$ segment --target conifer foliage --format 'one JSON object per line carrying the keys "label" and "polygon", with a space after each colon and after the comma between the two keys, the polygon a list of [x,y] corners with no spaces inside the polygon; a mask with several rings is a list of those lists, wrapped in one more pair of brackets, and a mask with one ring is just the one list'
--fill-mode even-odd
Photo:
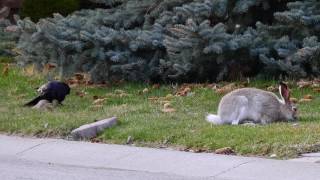
{"label": "conifer foliage", "polygon": [[106,9],[84,10],[78,11],[65,17],[55,13],[53,18],[42,19],[36,23],[27,18],[17,22],[22,34],[18,44],[21,54],[18,58],[21,65],[34,64],[40,69],[48,62],[58,64],[60,76],[66,77],[76,72],[89,72],[94,82],[118,80],[145,81],[215,81],[238,78],[242,76],[254,76],[259,74],[277,77],[281,75],[296,77],[319,76],[319,60],[320,44],[318,39],[320,28],[320,3],[315,0],[298,1],[280,0],[263,1],[259,0],[91,0],[92,2],[104,4]]}
{"label": "conifer foliage", "polygon": [[9,32],[8,27],[12,25],[10,21],[6,19],[0,19],[0,56],[12,56],[13,54],[12,50],[16,45],[16,43],[19,37],[19,33],[15,32]]}

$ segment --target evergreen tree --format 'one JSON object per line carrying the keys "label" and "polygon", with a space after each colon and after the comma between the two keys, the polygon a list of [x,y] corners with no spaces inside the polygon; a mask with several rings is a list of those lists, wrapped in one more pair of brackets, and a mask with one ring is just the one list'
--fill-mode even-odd
{"label": "evergreen tree", "polygon": [[14,54],[12,51],[12,49],[16,46],[16,42],[17,42],[19,37],[19,33],[17,32],[9,32],[7,29],[7,27],[12,25],[10,21],[6,19],[0,19],[0,56],[13,56]]}
{"label": "evergreen tree", "polygon": [[79,71],[89,72],[93,80],[97,82],[123,79],[135,81],[212,81],[237,78],[241,76],[253,76],[259,74],[275,76],[284,75],[298,77],[315,76],[319,74],[318,56],[319,48],[319,9],[320,3],[315,0],[300,1],[278,0],[264,1],[258,0],[99,0],[90,0],[97,3],[102,3],[106,5],[106,9],[82,10],[65,17],[55,13],[53,18],[42,19],[36,24],[27,18],[18,22],[22,34],[18,46],[23,53],[18,59],[21,64],[35,63],[40,70],[47,62],[55,63],[60,67],[60,76],[67,76]]}

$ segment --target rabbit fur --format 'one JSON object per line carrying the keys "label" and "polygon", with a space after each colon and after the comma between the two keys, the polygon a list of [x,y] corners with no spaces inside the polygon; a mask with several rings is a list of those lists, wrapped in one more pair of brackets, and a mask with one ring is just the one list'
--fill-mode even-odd
{"label": "rabbit fur", "polygon": [[280,82],[279,88],[280,98],[273,93],[259,89],[253,88],[243,88],[235,90],[225,95],[221,100],[218,107],[218,115],[210,114],[206,117],[207,121],[214,124],[231,124],[236,125],[241,124],[246,122],[264,124],[268,124],[273,122],[284,121],[293,121],[297,119],[297,109],[294,104],[290,100],[290,92],[286,84]]}

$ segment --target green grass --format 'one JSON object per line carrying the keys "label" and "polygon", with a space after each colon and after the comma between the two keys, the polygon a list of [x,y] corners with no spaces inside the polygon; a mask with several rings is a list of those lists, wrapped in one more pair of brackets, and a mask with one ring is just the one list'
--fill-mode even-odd
{"label": "green grass", "polygon": [[[163,97],[170,93],[174,93],[174,89],[168,85],[154,90],[149,84],[135,84],[129,83],[121,85],[106,87],[73,87],[71,94],[66,99],[63,106],[59,106],[53,112],[36,110],[22,107],[23,104],[34,97],[36,93],[34,88],[47,81],[37,76],[29,77],[23,76],[18,68],[11,68],[7,77],[0,75],[0,132],[8,134],[20,134],[41,137],[66,137],[71,130],[85,123],[114,116],[119,118],[119,124],[99,135],[97,139],[107,143],[125,144],[130,135],[135,145],[155,147],[170,147],[182,149],[213,151],[219,148],[232,147],[238,155],[253,156],[263,156],[267,157],[272,154],[277,154],[277,158],[288,158],[295,157],[300,153],[307,152],[320,151],[320,106],[319,95],[314,93],[311,89],[293,89],[293,96],[299,98],[306,94],[312,94],[315,98],[312,102],[299,105],[300,117],[300,123],[295,126],[290,123],[279,123],[263,126],[212,126],[203,119],[207,112],[215,113],[221,96],[209,88],[193,88],[193,96],[181,97],[172,97],[171,104],[177,111],[173,113],[162,113],[163,106],[158,102],[151,102],[148,97]],[[92,108],[93,95],[102,96],[108,96],[102,108]],[[262,88],[277,83],[272,81],[255,81],[249,85]],[[124,90],[128,95],[127,97],[111,96],[118,89]],[[75,91],[83,91],[87,93],[84,97],[77,96]],[[149,92],[145,94],[141,93],[144,88],[148,88]],[[0,65],[1,71],[4,65]]]}

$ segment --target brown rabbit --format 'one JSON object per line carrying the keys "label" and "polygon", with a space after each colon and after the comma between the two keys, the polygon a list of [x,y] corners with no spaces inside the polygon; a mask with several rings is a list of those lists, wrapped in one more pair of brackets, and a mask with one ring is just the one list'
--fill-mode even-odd
{"label": "brown rabbit", "polygon": [[231,124],[236,125],[247,122],[266,124],[279,121],[293,121],[297,119],[297,109],[295,105],[290,101],[290,92],[287,85],[281,82],[279,86],[279,92],[281,96],[281,99],[277,97],[274,93],[254,88],[244,88],[235,90],[225,95],[221,100],[219,104],[218,111],[218,115],[209,114],[206,118],[207,121],[216,124]]}

